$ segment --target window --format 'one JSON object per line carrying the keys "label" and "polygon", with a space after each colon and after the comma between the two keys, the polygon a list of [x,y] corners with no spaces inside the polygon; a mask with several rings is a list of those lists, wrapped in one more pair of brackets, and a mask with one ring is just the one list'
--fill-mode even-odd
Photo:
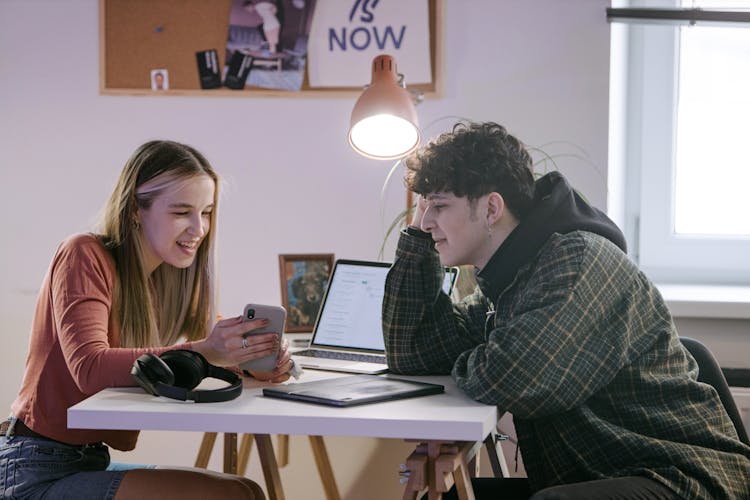
{"label": "window", "polygon": [[[613,25],[613,57],[624,57],[624,107],[612,106],[612,112],[622,109],[625,114],[623,129],[626,184],[624,225],[632,256],[652,279],[663,282],[750,284],[750,128],[747,124],[750,119],[750,26],[653,24]],[[700,1],[700,8],[728,8],[750,5],[748,1]],[[697,7],[693,1],[675,2],[670,7]],[[625,30],[625,36],[617,39],[616,30]]]}

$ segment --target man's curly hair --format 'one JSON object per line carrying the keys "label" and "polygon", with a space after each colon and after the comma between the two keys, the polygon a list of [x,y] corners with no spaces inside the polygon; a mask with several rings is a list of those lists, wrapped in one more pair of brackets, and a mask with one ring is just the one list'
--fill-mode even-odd
{"label": "man's curly hair", "polygon": [[470,203],[491,192],[497,192],[502,196],[508,209],[520,220],[530,209],[533,201],[534,183],[531,157],[522,143],[502,126],[492,122],[479,123],[471,122],[455,124],[451,132],[445,133],[405,159],[407,170],[405,181],[407,188],[421,195],[426,195],[438,192],[449,192],[458,197],[468,197]]}

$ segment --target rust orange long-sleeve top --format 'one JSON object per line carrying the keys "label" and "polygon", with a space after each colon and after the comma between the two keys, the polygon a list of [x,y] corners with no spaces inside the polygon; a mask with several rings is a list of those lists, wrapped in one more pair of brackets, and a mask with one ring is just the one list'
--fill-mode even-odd
{"label": "rust orange long-sleeve top", "polygon": [[101,441],[118,450],[132,450],[135,446],[139,431],[125,431],[68,429],[67,424],[67,409],[104,388],[137,385],[129,372],[135,360],[144,353],[160,354],[169,349],[193,349],[190,343],[160,348],[121,348],[117,315],[111,308],[115,281],[115,260],[97,238],[88,233],[71,237],[62,243],[56,253],[41,287],[32,324],[29,350],[22,386],[11,408],[13,413],[34,431],[49,438],[71,444],[83,444]]}

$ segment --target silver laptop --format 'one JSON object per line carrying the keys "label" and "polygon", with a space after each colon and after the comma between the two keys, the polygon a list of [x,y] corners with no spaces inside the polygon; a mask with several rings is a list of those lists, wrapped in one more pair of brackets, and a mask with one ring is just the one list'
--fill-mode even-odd
{"label": "silver laptop", "polygon": [[[321,305],[308,348],[293,353],[294,361],[304,368],[368,374],[382,373],[387,371],[382,325],[382,307],[386,277],[392,263],[339,259],[335,264]],[[456,277],[456,269],[450,269],[446,274],[443,288],[449,294]]]}
{"label": "silver laptop", "polygon": [[339,259],[335,262],[313,331],[309,346],[304,350],[293,352],[294,361],[304,368],[371,374],[387,372],[381,319],[383,298],[386,276],[391,266],[391,263]]}

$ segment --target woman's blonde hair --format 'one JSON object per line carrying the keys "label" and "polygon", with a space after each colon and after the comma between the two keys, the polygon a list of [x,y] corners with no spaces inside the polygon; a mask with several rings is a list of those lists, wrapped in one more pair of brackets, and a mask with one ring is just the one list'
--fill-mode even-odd
{"label": "woman's blonde hair", "polygon": [[[192,147],[172,141],[149,141],[138,148],[128,160],[106,205],[100,225],[100,238],[115,258],[117,280],[112,308],[117,312],[120,328],[120,346],[127,347],[162,346],[175,344],[183,335],[187,340],[195,340],[205,337],[212,327],[215,316],[215,302],[214,248],[218,202],[218,176],[204,156]],[[142,233],[139,229],[136,217],[138,209],[148,209],[156,198],[166,189],[195,177],[208,175],[214,182],[214,207],[211,212],[209,231],[198,249],[193,263],[188,268],[180,269],[163,263],[148,277],[143,266]]]}

